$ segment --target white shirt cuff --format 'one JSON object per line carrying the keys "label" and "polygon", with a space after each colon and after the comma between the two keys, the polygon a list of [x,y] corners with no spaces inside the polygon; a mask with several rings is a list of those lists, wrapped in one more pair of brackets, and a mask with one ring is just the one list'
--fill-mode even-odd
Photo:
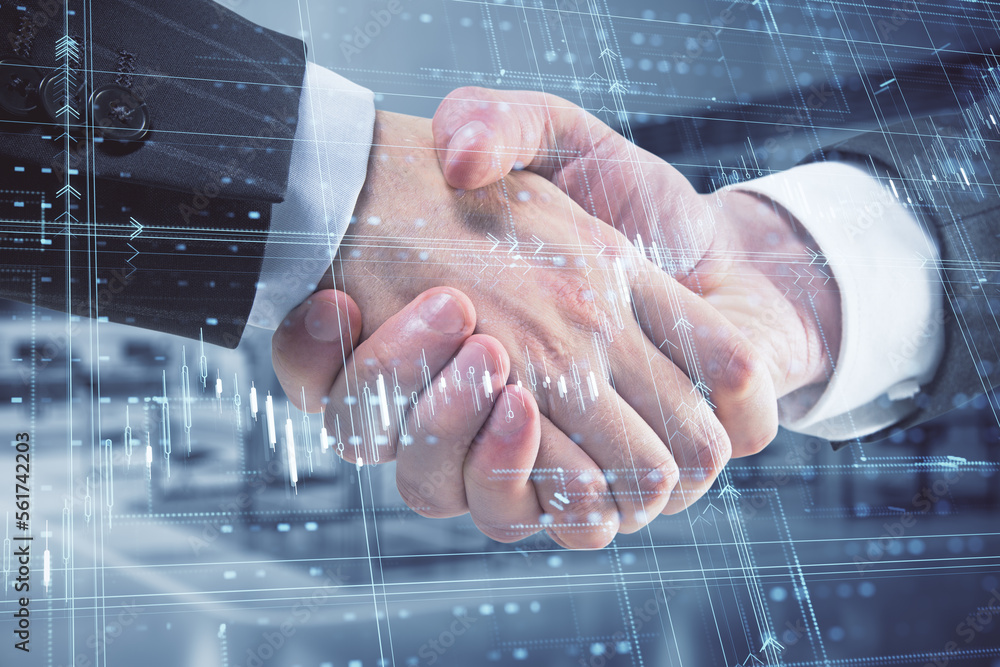
{"label": "white shirt cuff", "polygon": [[366,177],[375,121],[373,93],[314,63],[308,63],[299,108],[299,121],[293,143],[288,190],[285,201],[274,206],[261,274],[248,324],[274,331],[288,313],[309,297],[330,267],[349,224]]}
{"label": "white shirt cuff", "polygon": [[915,398],[921,387],[932,379],[945,349],[943,292],[937,244],[899,195],[891,180],[885,186],[861,168],[842,163],[828,162],[799,166],[788,171],[732,187],[769,198],[787,209],[815,239],[839,285],[842,302],[843,334],[841,348],[830,382],[821,392],[802,390],[779,401],[782,425],[793,431],[839,441],[870,435],[901,421],[915,410]]}

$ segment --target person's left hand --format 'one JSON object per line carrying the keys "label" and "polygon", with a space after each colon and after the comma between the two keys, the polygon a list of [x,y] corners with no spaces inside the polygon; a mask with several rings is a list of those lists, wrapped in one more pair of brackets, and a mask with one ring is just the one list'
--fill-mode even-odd
{"label": "person's left hand", "polygon": [[[445,98],[434,119],[434,135],[443,171],[453,188],[474,189],[492,185],[512,172],[527,170],[549,179],[587,211],[651,250],[656,243],[658,261],[680,282],[715,307],[747,337],[768,366],[778,399],[802,390],[803,404],[829,381],[839,350],[841,331],[840,296],[836,281],[822,271],[814,243],[791,215],[770,201],[735,189],[701,196],[676,168],[632,143],[588,112],[561,98],[541,93],[462,88]],[[718,412],[732,439],[734,457],[757,453],[768,441],[743,437],[748,413],[744,405],[737,419],[725,418],[732,406],[718,404]]]}

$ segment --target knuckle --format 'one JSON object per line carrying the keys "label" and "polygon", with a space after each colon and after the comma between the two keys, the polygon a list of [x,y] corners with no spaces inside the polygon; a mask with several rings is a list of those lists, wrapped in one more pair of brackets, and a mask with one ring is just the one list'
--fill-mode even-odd
{"label": "knuckle", "polygon": [[519,340],[524,340],[527,353],[534,363],[544,358],[547,363],[555,365],[557,369],[565,368],[572,363],[573,353],[572,344],[567,336],[561,335],[558,328],[552,324],[551,313],[541,313],[537,314],[527,314],[511,328]]}
{"label": "knuckle", "polygon": [[723,338],[715,347],[707,365],[707,372],[713,388],[730,395],[749,396],[760,387],[768,372],[763,359],[747,339],[740,334]]}
{"label": "knuckle", "polygon": [[[399,430],[394,421],[387,431],[373,430],[364,426],[351,426],[366,418],[362,400],[358,405],[360,413],[345,403],[334,408],[332,404],[325,409],[323,415],[328,436],[332,438],[338,454],[345,462],[356,463],[360,461],[365,465],[379,465],[395,461],[397,456],[397,445],[399,438]],[[369,408],[377,411],[377,407]]]}
{"label": "knuckle", "polygon": [[640,471],[638,486],[639,499],[643,507],[655,506],[671,495],[679,480],[680,470],[672,458],[651,469]]}
{"label": "knuckle", "polygon": [[[334,450],[341,459],[346,462],[351,464],[355,464],[361,452],[353,445],[338,441],[338,437],[341,433],[341,424],[344,423],[336,410],[328,408],[323,413],[323,421],[328,434],[332,441]],[[344,441],[351,439],[344,437]]]}
{"label": "knuckle", "polygon": [[364,357],[355,361],[355,366],[362,366],[355,369],[364,377],[377,377],[377,373],[386,373],[398,366],[405,366],[395,352],[392,346],[385,342],[372,339]]}
{"label": "knuckle", "polygon": [[700,424],[683,438],[676,438],[671,445],[671,452],[675,460],[682,462],[682,475],[688,488],[699,487],[706,481],[714,478],[728,463],[732,457],[732,443],[729,435],[712,414],[707,419],[699,420]]}
{"label": "knuckle", "polygon": [[328,434],[332,436],[337,436],[340,432],[340,417],[335,405],[327,405],[322,415],[323,421],[323,425],[327,430]]}
{"label": "knuckle", "polygon": [[566,99],[550,93],[542,93],[540,96],[540,100],[545,106],[542,108],[576,110],[581,110],[581,107],[573,102]]}
{"label": "knuckle", "polygon": [[[457,125],[474,117],[478,117],[484,114],[491,114],[497,112],[498,104],[492,92],[484,88],[472,86],[467,86],[458,89],[449,94],[442,103],[439,115],[449,118],[452,124]],[[455,130],[459,129],[456,125]]]}
{"label": "knuckle", "polygon": [[559,270],[550,273],[547,277],[547,282],[545,286],[562,313],[564,319],[578,329],[587,332],[599,330],[603,323],[603,313],[598,303],[598,297],[593,288],[581,274],[575,271]]}
{"label": "knuckle", "polygon": [[397,484],[398,490],[405,504],[417,514],[426,518],[443,518],[445,515],[445,507],[440,503],[435,500],[433,491],[426,493],[420,490],[420,484],[415,485],[403,479],[398,479]]}
{"label": "knuckle", "polygon": [[490,539],[499,543],[508,544],[517,542],[530,536],[533,531],[523,528],[516,528],[509,524],[502,524],[494,519],[478,516],[474,512],[473,519],[475,524],[480,531]]}
{"label": "knuckle", "polygon": [[[575,356],[568,337],[550,333],[540,336],[539,331],[550,332],[553,328],[541,322],[538,326],[515,326],[513,330],[517,340],[525,341],[524,349],[525,355],[518,372],[527,377],[528,388],[533,391],[541,414],[551,416],[559,413],[563,402],[556,387],[562,375],[572,368]],[[543,386],[547,378],[552,385],[546,390]]]}
{"label": "knuckle", "polygon": [[634,260],[642,256],[633,242],[625,233],[614,227],[607,226],[602,228],[598,228],[594,233],[615,253],[611,256]]}
{"label": "knuckle", "polygon": [[477,100],[488,96],[488,91],[483,88],[475,86],[463,86],[452,92],[446,99],[453,101],[463,102],[471,100]]}
{"label": "knuckle", "polygon": [[[630,534],[637,532],[650,523],[666,506],[677,486],[680,479],[680,469],[670,457],[666,461],[652,467],[636,467],[633,478],[629,481],[628,490],[615,491],[623,516],[621,532]],[[624,498],[618,497],[627,494]]]}
{"label": "knuckle", "polygon": [[613,524],[617,527],[618,521],[616,507],[610,490],[602,473],[596,469],[582,472],[565,484],[566,496],[570,501],[567,505],[564,516],[566,523],[574,524],[578,527],[597,527]]}
{"label": "knuckle", "polygon": [[712,436],[704,438],[698,451],[698,459],[701,463],[702,469],[707,471],[713,476],[718,474],[729,462],[733,457],[733,442],[721,425],[715,428],[707,429]]}
{"label": "knuckle", "polygon": [[634,274],[644,257],[630,238],[619,230],[608,225],[605,225],[586,230],[584,234],[595,243],[600,243],[606,247],[599,258],[599,265],[605,268],[610,268],[615,261],[620,261],[627,274]]}
{"label": "knuckle", "polygon": [[[434,413],[432,400],[429,391],[420,394],[415,407],[405,406],[406,413],[405,420],[407,437],[402,443],[407,446],[416,445],[423,447],[431,447],[440,452],[446,450],[456,454],[460,451],[466,453],[481,437],[485,437],[483,430],[478,433],[474,431],[470,416],[475,414],[474,397],[470,394],[471,390],[459,391],[454,383],[450,388],[454,393],[447,396],[453,411]],[[449,382],[453,378],[449,372]],[[457,413],[461,419],[455,417]]]}
{"label": "knuckle", "polygon": [[558,542],[570,549],[589,550],[597,550],[602,549],[610,544],[617,534],[617,526],[611,526],[603,524],[584,526],[569,528],[561,528],[550,532],[558,536]]}
{"label": "knuckle", "polygon": [[[402,466],[397,466],[397,488],[403,500],[415,513],[427,518],[448,518],[462,515],[469,509],[464,501],[464,490],[461,494],[455,493],[451,486],[458,472],[459,479],[461,471],[446,463],[441,469],[415,477],[405,473]],[[459,496],[463,500],[457,500]]]}
{"label": "knuckle", "polygon": [[738,454],[740,456],[750,456],[758,454],[774,441],[778,433],[778,427],[777,418],[768,423],[767,427],[761,430],[760,434],[756,438],[752,439],[745,443],[740,444]]}

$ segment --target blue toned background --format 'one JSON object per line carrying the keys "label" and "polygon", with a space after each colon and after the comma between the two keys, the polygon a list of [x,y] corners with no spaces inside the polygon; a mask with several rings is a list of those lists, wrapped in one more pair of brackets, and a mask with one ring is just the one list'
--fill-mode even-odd
{"label": "blue toned background", "polygon": [[[1000,487],[997,406],[985,398],[887,442],[833,452],[825,443],[784,433],[762,455],[730,464],[731,486],[716,489],[684,514],[663,519],[599,552],[566,552],[542,536],[506,547],[489,541],[466,519],[431,521],[409,512],[395,490],[392,467],[355,469],[307,439],[320,428],[293,411],[302,471],[297,494],[249,408],[251,382],[262,399],[270,391],[282,417],[287,407],[270,368],[269,338],[255,331],[236,353],[4,303],[0,336],[0,423],[10,430],[30,428],[36,440],[34,515],[45,521],[52,560],[51,585],[33,596],[33,654],[27,659],[13,651],[6,632],[15,606],[9,543],[4,548],[0,665],[89,665],[139,665],[355,667],[438,665],[851,665],[1000,665]],[[791,166],[819,147],[859,132],[981,98],[995,91],[993,48],[1000,45],[996,3],[944,2],[884,3],[568,0],[399,0],[403,9],[365,43],[356,36],[388,2],[234,0],[224,3],[260,24],[309,39],[310,58],[375,91],[380,109],[430,116],[446,93],[462,85],[544,90],[581,104],[686,172],[703,191]],[[193,379],[191,422],[180,408],[184,361]],[[987,265],[985,290],[996,290],[996,267]],[[110,471],[98,433],[112,441]],[[170,426],[170,470],[164,454],[165,423]],[[4,475],[0,498],[12,494],[10,476]],[[154,460],[146,465],[147,432]]]}

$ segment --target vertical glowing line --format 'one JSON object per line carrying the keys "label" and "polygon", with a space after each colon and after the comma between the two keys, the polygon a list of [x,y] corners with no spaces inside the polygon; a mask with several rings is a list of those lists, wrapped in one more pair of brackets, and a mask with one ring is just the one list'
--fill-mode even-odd
{"label": "vertical glowing line", "polygon": [[297,489],[298,476],[294,437],[294,429],[292,419],[288,418],[285,425],[286,448],[290,480],[293,489]]}
{"label": "vertical glowing line", "polygon": [[382,427],[384,431],[388,431],[390,427],[390,415],[385,382],[383,374],[381,372],[377,379],[377,389]]}
{"label": "vertical glowing line", "polygon": [[265,409],[269,442],[272,451],[275,449],[276,441],[274,414],[272,397],[269,392],[266,398]]}

